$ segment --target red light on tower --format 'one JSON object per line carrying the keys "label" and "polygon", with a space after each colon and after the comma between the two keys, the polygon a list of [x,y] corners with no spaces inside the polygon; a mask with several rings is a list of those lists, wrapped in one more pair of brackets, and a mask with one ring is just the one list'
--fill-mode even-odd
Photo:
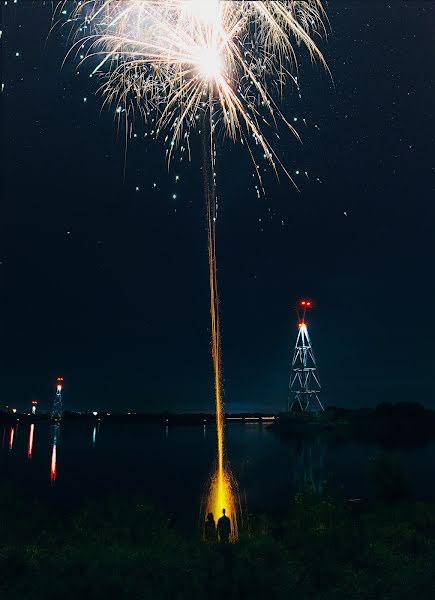
{"label": "red light on tower", "polygon": [[299,307],[302,308],[306,309],[307,308],[311,308],[313,305],[312,301],[307,299],[301,299],[299,302]]}
{"label": "red light on tower", "polygon": [[287,411],[292,411],[295,406],[302,413],[317,409],[324,410],[324,407],[319,397],[321,387],[317,371],[317,367],[308,331],[307,318],[307,314],[314,306],[312,299],[305,297],[299,298],[294,309],[296,314],[298,329],[291,367]]}

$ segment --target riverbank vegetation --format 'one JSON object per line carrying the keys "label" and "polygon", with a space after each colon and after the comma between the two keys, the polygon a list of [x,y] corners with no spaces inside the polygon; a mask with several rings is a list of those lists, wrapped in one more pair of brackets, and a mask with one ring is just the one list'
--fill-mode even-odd
{"label": "riverbank vegetation", "polygon": [[249,599],[354,600],[385,599],[404,600],[413,597],[423,600],[435,598],[435,503],[412,500],[406,476],[394,459],[386,455],[380,455],[372,460],[373,499],[364,503],[347,501],[331,491],[316,494],[310,487],[303,486],[290,503],[284,516],[264,515],[247,516],[238,542],[230,545],[205,544],[196,533],[187,534],[177,529],[168,517],[141,498],[127,499],[118,498],[104,499],[63,514],[36,503],[30,505],[15,492],[3,486],[0,498],[0,597],[10,600],[69,599],[140,600]]}

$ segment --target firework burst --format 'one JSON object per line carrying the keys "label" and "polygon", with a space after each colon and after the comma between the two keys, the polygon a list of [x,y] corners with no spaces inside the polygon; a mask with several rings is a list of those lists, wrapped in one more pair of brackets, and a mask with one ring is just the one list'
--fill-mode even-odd
{"label": "firework burst", "polygon": [[312,58],[324,59],[314,40],[314,36],[323,32],[323,10],[319,0],[250,1],[223,0],[85,0],[78,4],[69,20],[80,24],[78,47],[86,46],[85,60],[92,56],[100,58],[92,74],[102,74],[104,78],[102,89],[106,102],[116,104],[129,117],[138,111],[146,118],[158,115],[156,132],[171,131],[171,149],[183,139],[188,140],[191,129],[202,123],[201,114],[210,110],[213,116],[213,129],[220,127],[230,139],[260,146],[267,159],[275,166],[276,154],[262,131],[268,126],[274,127],[278,118],[284,120],[293,133],[298,135],[279,110],[274,97],[283,92],[296,64],[294,44],[306,46]]}
{"label": "firework burst", "polygon": [[[312,59],[324,60],[313,38],[324,31],[322,4],[317,0],[80,0],[69,18],[79,38],[72,47],[84,52],[83,60],[98,57],[92,74],[103,76],[102,90],[106,103],[115,103],[128,122],[138,110],[146,121],[151,116],[157,119],[156,135],[162,131],[170,132],[169,162],[174,148],[183,139],[188,147],[190,132],[197,127],[202,129],[203,145],[203,168],[207,211],[211,326],[216,408],[217,452],[216,470],[212,476],[206,504],[206,510],[220,516],[223,507],[232,517],[232,538],[237,537],[238,501],[235,483],[224,455],[224,417],[221,384],[219,305],[216,269],[216,209],[214,136],[217,128],[223,131],[230,139],[244,143],[254,159],[251,145],[257,145],[276,171],[278,162],[290,178],[264,133],[265,128],[275,128],[278,119],[282,119],[293,133],[298,134],[281,113],[274,98],[281,94],[290,78],[296,83],[292,73],[296,64],[294,44],[306,46]],[[261,178],[255,159],[253,160],[260,182]],[[59,8],[65,13],[65,2]]]}

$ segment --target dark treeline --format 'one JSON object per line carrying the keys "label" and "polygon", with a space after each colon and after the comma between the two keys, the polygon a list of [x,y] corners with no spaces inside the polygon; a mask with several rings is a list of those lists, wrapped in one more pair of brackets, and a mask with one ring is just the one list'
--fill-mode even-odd
{"label": "dark treeline", "polygon": [[298,431],[302,433],[316,433],[320,430],[332,430],[354,438],[361,437],[365,439],[372,439],[387,445],[413,445],[435,438],[435,411],[429,409],[418,403],[412,402],[387,403],[380,404],[375,408],[346,409],[333,406],[328,406],[324,413],[287,413],[281,414],[274,424],[275,430],[281,434],[294,433]]}
{"label": "dark treeline", "polygon": [[[130,412],[100,412],[95,415],[91,412],[77,412],[66,410],[63,413],[63,420],[71,422],[95,421],[115,423],[153,423],[183,425],[202,425],[205,423],[214,423],[216,418],[214,413],[176,413],[172,412],[152,413]],[[50,420],[51,414],[47,412],[39,412],[35,415],[27,413],[13,413],[0,411],[0,422],[14,422],[18,419],[33,422]],[[226,419],[248,420],[252,419],[257,420],[262,420],[265,416],[261,413],[233,413],[226,415]],[[267,415],[266,420],[269,424],[271,416]]]}
{"label": "dark treeline", "polygon": [[[228,413],[225,416],[228,421],[262,420],[269,425],[273,416],[275,428],[282,430],[300,428],[311,426],[318,428],[342,428],[347,426],[356,431],[364,432],[379,430],[395,432],[400,436],[408,436],[424,434],[435,437],[435,411],[415,402],[404,402],[394,403],[384,402],[373,408],[350,409],[333,406],[328,406],[324,412],[316,412],[303,413],[295,411],[273,415],[266,415],[260,412]],[[77,412],[66,409],[62,415],[65,420],[78,422],[87,420],[98,421],[130,423],[138,422],[187,425],[210,423],[215,422],[215,413],[199,413],[161,412],[145,413],[132,411],[128,412],[109,412],[101,411],[95,414],[90,411]],[[36,421],[50,420],[50,412],[38,412],[35,416],[28,413],[15,413],[0,411],[0,422],[13,422],[18,419]]]}
{"label": "dark treeline", "polygon": [[15,600],[123,599],[128,600],[258,599],[345,600],[408,600],[413,597],[423,600],[435,598],[435,503],[413,501],[406,476],[392,455],[378,455],[370,463],[374,500],[363,504],[347,501],[329,490],[317,495],[310,487],[303,487],[290,502],[285,515],[245,516],[240,538],[235,544],[204,544],[199,531],[188,535],[177,530],[169,517],[153,507],[142,498],[106,498],[65,514],[37,502],[31,503],[3,485],[0,495],[0,597]]}

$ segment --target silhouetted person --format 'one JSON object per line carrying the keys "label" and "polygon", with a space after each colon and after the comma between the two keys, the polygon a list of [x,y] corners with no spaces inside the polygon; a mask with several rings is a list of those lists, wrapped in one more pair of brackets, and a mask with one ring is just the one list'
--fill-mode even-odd
{"label": "silhouetted person", "polygon": [[223,515],[219,518],[217,526],[217,532],[221,543],[228,543],[231,530],[231,524],[230,520],[225,513],[225,509],[222,509]]}
{"label": "silhouetted person", "polygon": [[213,513],[208,513],[207,518],[205,524],[205,541],[211,543],[211,542],[215,542],[217,538],[216,529],[216,525],[214,519]]}

